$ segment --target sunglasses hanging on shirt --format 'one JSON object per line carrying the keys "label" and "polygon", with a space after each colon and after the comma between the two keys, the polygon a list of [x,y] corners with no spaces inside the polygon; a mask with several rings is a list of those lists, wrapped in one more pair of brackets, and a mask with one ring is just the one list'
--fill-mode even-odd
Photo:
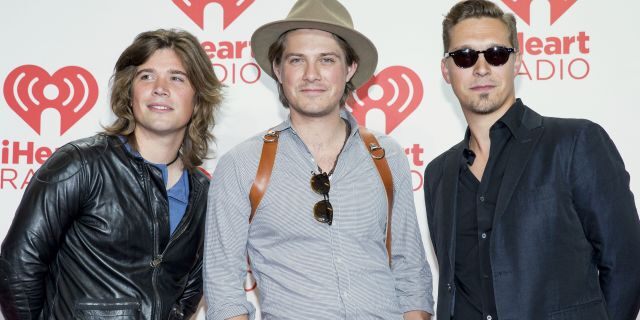
{"label": "sunglasses hanging on shirt", "polygon": [[329,176],[326,172],[322,172],[318,174],[313,174],[311,178],[310,183],[312,190],[317,193],[323,195],[323,199],[316,203],[313,209],[314,214],[314,218],[319,222],[323,223],[332,224],[333,216],[333,209],[331,204],[329,201],[329,197],[330,185]]}
{"label": "sunglasses hanging on shirt", "polygon": [[517,52],[514,48],[509,48],[501,46],[495,46],[482,51],[475,50],[467,48],[445,53],[445,58],[451,57],[457,66],[464,69],[474,66],[479,58],[479,54],[483,54],[486,61],[489,64],[496,67],[504,65],[509,59],[511,54]]}
{"label": "sunglasses hanging on shirt", "polygon": [[323,172],[321,168],[318,166],[319,173],[312,172],[312,175],[310,181],[311,189],[315,192],[323,196],[323,200],[318,201],[313,208],[314,217],[318,222],[325,223],[332,226],[333,218],[333,209],[329,200],[330,182],[329,178],[333,173],[336,167],[339,158],[345,146],[351,131],[351,125],[346,119],[342,119],[345,123],[345,138],[341,148],[337,155],[332,168],[329,172]]}

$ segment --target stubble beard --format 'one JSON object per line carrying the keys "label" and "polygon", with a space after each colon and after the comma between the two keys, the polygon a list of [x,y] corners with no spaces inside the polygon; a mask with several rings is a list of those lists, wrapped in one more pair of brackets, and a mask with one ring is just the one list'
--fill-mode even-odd
{"label": "stubble beard", "polygon": [[[341,106],[339,106],[339,100],[334,103],[328,103],[323,107],[313,107],[309,108],[308,106],[303,107],[297,106],[293,106],[290,102],[289,105],[290,110],[295,112],[302,116],[309,118],[317,118],[324,117],[328,115],[333,113],[337,109],[339,110]],[[308,102],[309,105],[314,104],[314,102]]]}
{"label": "stubble beard", "polygon": [[487,93],[479,95],[478,100],[472,102],[467,108],[471,112],[478,115],[485,115],[490,114],[494,112],[500,108],[498,104],[490,98],[490,94]]}

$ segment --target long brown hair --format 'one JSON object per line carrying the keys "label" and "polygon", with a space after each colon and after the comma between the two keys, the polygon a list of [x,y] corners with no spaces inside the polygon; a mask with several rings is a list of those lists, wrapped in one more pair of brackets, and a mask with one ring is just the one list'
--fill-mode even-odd
{"label": "long brown hair", "polygon": [[180,156],[185,168],[190,170],[202,164],[209,154],[209,144],[214,138],[211,132],[215,122],[214,112],[219,106],[222,100],[222,85],[215,75],[210,60],[195,36],[185,31],[161,29],[142,33],[138,35],[130,46],[126,48],[117,60],[111,80],[110,97],[110,106],[117,118],[111,125],[104,127],[106,134],[132,137],[136,124],[132,109],[132,85],[137,67],[145,63],[153,53],[158,50],[167,48],[175,51],[185,68],[189,80],[195,91],[194,104],[194,110],[186,131],[180,150]]}

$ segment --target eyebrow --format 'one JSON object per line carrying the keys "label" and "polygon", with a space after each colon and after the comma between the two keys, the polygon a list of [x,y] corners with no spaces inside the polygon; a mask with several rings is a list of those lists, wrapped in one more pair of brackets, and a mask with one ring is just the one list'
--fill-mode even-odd
{"label": "eyebrow", "polygon": [[[330,56],[341,57],[341,56],[339,53],[335,52],[326,52],[324,53],[323,53],[318,54],[322,57]],[[293,56],[305,56],[304,54],[300,53],[287,53],[289,54],[285,54],[283,58],[286,59]]]}
{"label": "eyebrow", "polygon": [[[144,68],[146,69],[141,69],[136,72],[136,76],[142,73],[147,72],[152,73],[156,73],[156,70],[151,68]],[[189,76],[183,71],[174,69],[170,69],[169,72],[171,74],[177,74],[184,75],[185,77]]]}
{"label": "eyebrow", "polygon": [[[450,52],[467,49],[476,50],[473,46],[465,44],[455,48],[452,48]],[[490,48],[498,46],[509,47],[510,45],[511,44],[492,43],[490,43],[485,49],[479,50],[477,51],[482,51]]]}
{"label": "eyebrow", "polygon": [[342,56],[338,53],[334,52],[329,52],[327,53],[322,53],[321,55],[322,57],[329,56],[341,57]]}

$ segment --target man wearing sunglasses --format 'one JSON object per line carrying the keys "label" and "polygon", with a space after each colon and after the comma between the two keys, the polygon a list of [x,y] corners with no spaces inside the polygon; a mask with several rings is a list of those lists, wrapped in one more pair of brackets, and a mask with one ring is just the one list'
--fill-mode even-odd
{"label": "man wearing sunglasses", "polygon": [[[429,319],[433,310],[431,276],[425,257],[413,201],[409,166],[403,151],[390,137],[375,134],[382,148],[370,151],[363,141],[364,130],[343,106],[349,94],[373,75],[377,61],[377,50],[370,40],[354,29],[347,9],[335,0],[298,0],[286,19],[269,23],[259,28],[251,38],[256,60],[263,70],[277,81],[281,102],[289,111],[289,118],[269,131],[247,140],[223,156],[218,163],[210,191],[206,231],[205,292],[208,306],[207,319],[246,319],[255,317],[255,309],[247,300],[243,289],[248,259],[258,285],[262,319]],[[250,199],[270,149],[278,143],[266,189],[253,215]],[[372,156],[386,159],[392,178],[390,197]],[[388,203],[392,204],[391,239],[387,239]],[[391,258],[386,247],[390,240]]]}
{"label": "man wearing sunglasses", "polygon": [[438,319],[532,319],[601,319],[630,320],[636,318],[640,304],[640,223],[622,159],[606,132],[595,123],[585,120],[549,118],[541,116],[515,98],[514,79],[521,64],[514,17],[486,0],[461,1],[451,9],[443,23],[444,57],[441,62],[443,78],[452,86],[469,127],[463,140],[431,162],[425,172],[425,201],[430,234],[438,260],[440,273],[437,312]]}

